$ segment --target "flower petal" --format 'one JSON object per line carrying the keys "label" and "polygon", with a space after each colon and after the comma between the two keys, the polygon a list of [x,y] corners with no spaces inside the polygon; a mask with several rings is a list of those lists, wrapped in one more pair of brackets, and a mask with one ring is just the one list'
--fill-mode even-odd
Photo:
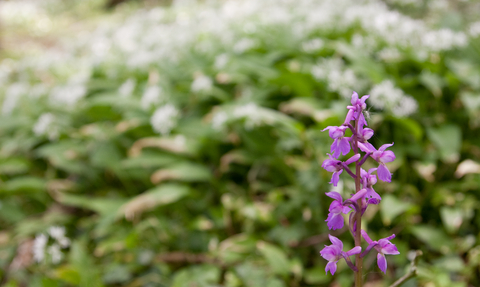
{"label": "flower petal", "polygon": [[334,245],[338,247],[340,251],[343,250],[343,242],[336,237],[329,234],[329,238],[333,245]]}
{"label": "flower petal", "polygon": [[361,232],[362,237],[363,237],[368,244],[371,244],[373,242],[368,235],[366,231],[362,229]]}
{"label": "flower petal", "polygon": [[339,181],[339,175],[343,172],[343,168],[342,170],[333,173],[331,181],[329,183],[336,187]]}
{"label": "flower petal", "polygon": [[341,213],[329,213],[329,214],[326,220],[328,228],[331,230],[334,230],[343,228],[344,224],[344,219]]}
{"label": "flower petal", "polygon": [[354,90],[352,96],[351,100],[351,104],[354,106],[356,105],[359,98],[358,96],[358,92],[357,94]]}
{"label": "flower petal", "polygon": [[387,264],[387,263],[386,259],[384,255],[380,253],[378,253],[377,256],[377,264],[380,269],[386,274]]}
{"label": "flower petal", "polygon": [[330,246],[326,246],[320,251],[320,255],[325,259],[328,261],[332,261],[336,259],[338,254],[337,253],[337,249]]}
{"label": "flower petal", "polygon": [[338,144],[338,149],[343,155],[347,155],[350,152],[351,148],[350,144],[348,140],[348,138],[344,137],[342,138],[341,138]]}
{"label": "flower petal", "polygon": [[355,247],[345,253],[349,256],[350,256],[361,253],[362,248],[359,246],[357,246]]}
{"label": "flower petal", "polygon": [[377,170],[377,174],[379,179],[385,182],[391,182],[391,174],[387,167],[383,164],[380,164]]}
{"label": "flower petal", "polygon": [[381,151],[385,151],[385,149],[389,147],[394,145],[394,143],[390,143],[392,144],[385,144],[381,146],[378,150]]}
{"label": "flower petal", "polygon": [[333,191],[331,192],[324,193],[327,195],[327,196],[341,202],[343,202],[343,199],[340,193]]}
{"label": "flower petal", "polygon": [[325,270],[327,274],[329,270],[332,276],[333,274],[334,276],[334,272],[335,273],[337,269],[337,265],[336,265],[338,261],[331,261],[333,262],[328,262],[325,269]]}
{"label": "flower petal", "polygon": [[380,155],[379,160],[380,162],[385,163],[391,162],[395,160],[395,155],[393,151],[385,151]]}

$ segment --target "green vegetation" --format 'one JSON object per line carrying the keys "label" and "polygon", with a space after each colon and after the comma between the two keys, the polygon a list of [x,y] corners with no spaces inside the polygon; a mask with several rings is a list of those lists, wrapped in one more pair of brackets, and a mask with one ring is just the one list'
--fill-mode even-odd
{"label": "green vegetation", "polygon": [[[376,266],[374,257],[365,256],[366,282],[386,287],[408,271],[410,251],[423,250],[418,266],[418,276],[402,286],[478,286],[480,282],[479,204],[480,198],[480,24],[470,12],[479,6],[476,1],[460,4],[438,1],[337,1],[245,0],[183,5],[178,1],[169,6],[141,8],[140,3],[125,3],[102,16],[103,1],[80,1],[71,7],[58,5],[58,0],[35,5],[23,18],[11,17],[2,28],[16,28],[22,36],[40,29],[33,39],[44,41],[33,49],[18,48],[7,40],[0,65],[0,277],[4,286],[279,286],[351,286],[354,278],[343,261],[334,277],[325,274],[325,262],[318,253],[328,242],[326,220],[330,200],[323,194],[329,191],[330,173],[320,168],[332,143],[324,127],[341,124],[352,91],[370,95],[369,125],[377,132],[372,139],[373,144],[393,142],[397,160],[388,166],[393,173],[392,184],[377,183],[376,190],[383,199],[377,211],[372,207],[364,217],[371,236],[379,239],[396,233],[395,243],[402,255],[388,257],[389,271],[385,276]],[[338,191],[349,195],[355,183],[344,176]],[[346,228],[332,234],[353,245]],[[0,8],[13,14],[16,1],[5,1]],[[12,30],[2,31],[5,39],[13,39]]]}

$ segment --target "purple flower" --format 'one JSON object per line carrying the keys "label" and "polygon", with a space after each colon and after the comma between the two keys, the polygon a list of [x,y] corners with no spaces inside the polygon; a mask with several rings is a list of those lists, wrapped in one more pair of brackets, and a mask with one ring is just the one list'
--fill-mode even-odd
{"label": "purple flower", "polygon": [[[376,193],[372,186],[377,182],[377,177],[371,173],[378,169],[376,168],[372,168],[367,172],[363,169],[360,170],[361,174],[361,181],[364,189],[368,190],[367,191],[366,195],[368,203],[378,204],[381,199],[380,194]],[[371,199],[375,199],[376,200],[371,200]]]}
{"label": "purple flower", "polygon": [[384,150],[394,144],[385,144],[380,147],[377,151],[371,144],[367,142],[368,143],[358,143],[358,147],[363,151],[371,154],[370,156],[379,163],[377,171],[378,178],[383,181],[387,182],[391,182],[391,174],[387,167],[386,167],[385,163],[392,162],[396,158],[394,152]]}
{"label": "purple flower", "polygon": [[325,244],[325,248],[320,251],[320,255],[329,262],[327,264],[325,270],[327,274],[329,270],[333,276],[337,269],[337,262],[343,257],[346,261],[350,268],[356,269],[350,261],[349,256],[361,253],[361,247],[357,246],[346,252],[343,251],[343,242],[336,237],[329,235],[329,238],[333,245],[327,246]]}
{"label": "purple flower", "polygon": [[334,141],[332,145],[331,146],[331,152],[335,158],[338,158],[341,154],[345,155],[349,153],[351,148],[349,141],[350,139],[349,137],[345,137],[345,130],[349,127],[343,126],[338,127],[336,126],[328,126],[328,127],[322,130],[322,131],[329,130],[329,135]]}
{"label": "purple flower", "polygon": [[351,211],[350,207],[344,205],[343,199],[341,195],[337,192],[329,192],[325,194],[334,199],[329,208],[329,212],[327,220],[325,220],[329,229],[333,230],[342,228],[344,225],[344,219],[341,213],[346,214]]}
{"label": "purple flower", "polygon": [[374,247],[378,252],[377,257],[377,264],[380,269],[385,273],[387,268],[387,262],[384,254],[391,255],[396,255],[400,254],[396,246],[389,241],[395,237],[395,233],[390,236],[376,241],[372,241],[364,230],[360,230],[362,235],[369,245],[365,251],[365,254],[362,254],[362,258],[367,253]]}
{"label": "purple flower", "polygon": [[367,123],[362,112],[366,107],[365,101],[369,98],[369,95],[366,95],[359,99],[358,94],[354,91],[352,95],[351,102],[352,106],[348,106],[346,107],[350,110],[348,112],[344,123],[347,124],[352,120],[356,120],[358,115],[359,117],[359,122],[358,120],[359,125],[363,127],[365,125],[367,125]]}
{"label": "purple flower", "polygon": [[343,166],[341,161],[335,159],[332,155],[328,154],[329,158],[330,159],[327,159],[323,162],[322,167],[326,170],[330,172],[333,172],[331,180],[329,183],[335,185],[333,186],[337,186],[339,180],[339,176],[343,171]]}
{"label": "purple flower", "polygon": [[339,181],[339,176],[343,171],[344,167],[346,169],[348,173],[352,173],[351,172],[348,167],[348,165],[360,159],[360,154],[357,154],[353,156],[344,162],[338,160],[334,158],[331,154],[326,154],[330,157],[327,159],[322,163],[322,167],[328,171],[333,172],[331,181],[329,183],[334,185],[336,187]]}

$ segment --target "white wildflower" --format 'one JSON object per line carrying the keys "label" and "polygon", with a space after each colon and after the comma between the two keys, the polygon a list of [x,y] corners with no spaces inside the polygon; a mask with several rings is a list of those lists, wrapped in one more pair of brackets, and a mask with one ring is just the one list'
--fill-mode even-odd
{"label": "white wildflower", "polygon": [[48,231],[51,237],[55,239],[60,245],[63,248],[65,248],[69,246],[70,244],[70,240],[65,235],[65,229],[62,225],[62,227],[58,226],[51,226]]}
{"label": "white wildflower", "polygon": [[133,92],[135,88],[136,84],[136,80],[135,80],[131,78],[126,81],[119,87],[118,91],[121,97],[130,97]]}
{"label": "white wildflower", "polygon": [[307,53],[311,53],[315,52],[319,50],[324,46],[324,42],[323,40],[319,38],[316,38],[303,43],[302,44],[302,49]]}
{"label": "white wildflower", "polygon": [[386,109],[393,113],[394,115],[399,116],[407,116],[413,113],[417,110],[418,105],[416,101],[412,97],[405,94],[402,90],[395,87],[392,81],[386,80],[381,83],[373,87],[370,92],[370,96],[369,101],[371,105],[379,109]]}
{"label": "white wildflower", "polygon": [[257,126],[263,123],[263,117],[259,107],[254,103],[249,103],[244,105],[235,107],[234,111],[233,112],[233,116],[236,118],[244,118],[245,120],[245,129],[250,130],[256,126]]}
{"label": "white wildflower", "polygon": [[13,84],[8,87],[5,93],[5,96],[2,107],[2,114],[7,115],[11,114],[17,105],[18,100],[24,95],[27,94],[28,88],[29,90],[29,85],[25,83],[21,82],[18,82]]}
{"label": "white wildflower", "polygon": [[51,260],[53,264],[57,264],[61,261],[63,257],[63,253],[61,252],[60,247],[58,244],[55,243],[50,246],[49,246],[47,250],[51,258]]}
{"label": "white wildflower", "polygon": [[53,114],[49,113],[43,113],[39,118],[32,129],[35,135],[38,136],[47,135],[50,140],[54,140],[58,138],[59,130],[58,132],[58,127],[54,125],[55,120],[56,118]]}
{"label": "white wildflower", "polygon": [[241,54],[254,47],[256,42],[251,39],[247,38],[243,38],[234,45],[233,50],[235,53],[240,54]]}
{"label": "white wildflower", "polygon": [[469,28],[468,31],[471,37],[478,37],[480,34],[480,21],[479,21],[472,23]]}
{"label": "white wildflower", "polygon": [[224,53],[225,54],[221,54],[216,57],[215,60],[214,66],[218,69],[224,69],[227,64],[229,59],[228,55]]}
{"label": "white wildflower", "polygon": [[228,119],[228,117],[227,113],[223,111],[218,111],[220,112],[217,112],[213,115],[211,123],[212,123],[212,127],[217,130],[223,129],[224,125]]}
{"label": "white wildflower", "polygon": [[194,80],[191,86],[191,89],[193,92],[210,91],[213,85],[212,79],[202,74],[202,75],[197,76]]}
{"label": "white wildflower", "polygon": [[151,125],[155,132],[165,135],[169,134],[174,127],[176,126],[178,117],[180,112],[171,104],[167,104],[162,106],[155,110],[154,114],[152,116],[150,121]]}
{"label": "white wildflower", "polygon": [[149,86],[145,91],[141,99],[141,107],[145,110],[150,109],[152,105],[156,105],[160,104],[161,100],[162,90],[159,86],[153,85],[155,86]]}
{"label": "white wildflower", "polygon": [[70,84],[72,85],[59,86],[55,87],[51,92],[49,99],[52,104],[59,106],[65,106],[69,108],[73,108],[78,101],[83,98],[86,94],[87,90],[85,86],[81,84]]}
{"label": "white wildflower", "polygon": [[45,253],[45,249],[48,239],[48,237],[44,234],[40,234],[35,237],[35,238],[33,246],[33,257],[36,262],[40,262],[44,260]]}

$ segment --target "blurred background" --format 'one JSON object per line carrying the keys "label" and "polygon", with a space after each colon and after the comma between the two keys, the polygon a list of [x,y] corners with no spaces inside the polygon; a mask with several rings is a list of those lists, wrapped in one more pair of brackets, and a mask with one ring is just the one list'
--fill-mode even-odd
{"label": "blurred background", "polygon": [[[326,197],[331,174],[320,168],[332,141],[322,128],[342,124],[352,91],[369,95],[369,126],[376,131],[371,141],[376,146],[392,142],[397,159],[388,165],[393,174],[392,183],[378,182],[375,189],[384,199],[378,206],[370,206],[363,221],[372,238],[382,238],[395,233],[400,256],[387,256],[388,268],[386,276],[378,269],[374,253],[365,258],[365,287],[387,286],[408,271],[413,250],[424,251],[418,263],[418,275],[402,286],[480,286],[480,13],[480,1],[414,0],[284,0],[162,1],[79,0],[15,1],[0,1],[0,286],[172,286],[176,287],[239,286],[326,286],[345,287],[353,285],[353,273],[342,261],[335,276],[325,274],[326,261],[318,255],[325,244],[329,245],[326,219],[331,198]],[[348,196],[354,188],[354,181],[344,176],[336,191]],[[351,248],[354,242],[346,228],[332,232]]]}

